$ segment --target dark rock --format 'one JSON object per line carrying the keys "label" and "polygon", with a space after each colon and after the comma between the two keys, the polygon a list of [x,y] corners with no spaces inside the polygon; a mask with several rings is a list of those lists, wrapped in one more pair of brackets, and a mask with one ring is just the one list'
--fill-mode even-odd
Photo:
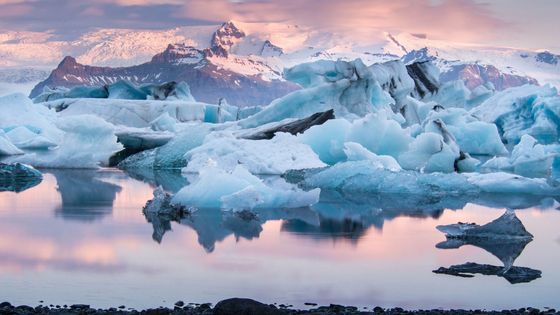
{"label": "dark rock", "polygon": [[289,133],[293,135],[297,134],[302,133],[313,126],[317,125],[321,125],[327,121],[335,118],[333,109],[323,112],[316,113],[308,117],[285,124],[273,127],[269,129],[250,135],[243,137],[246,139],[255,140],[259,140],[272,139],[277,132],[282,132]]}
{"label": "dark rock", "polygon": [[384,309],[378,306],[376,306],[376,308],[375,306],[373,310],[374,312],[375,313],[383,313],[384,311]]}
{"label": "dark rock", "polygon": [[0,303],[0,308],[12,307],[11,303],[7,302],[4,302]]}
{"label": "dark rock", "polygon": [[494,275],[505,278],[509,282],[513,284],[530,282],[541,277],[542,271],[524,267],[517,267],[513,266],[508,268],[484,264],[479,264],[471,262],[459,265],[453,265],[448,268],[441,267],[438,269],[433,271],[434,273],[445,274],[464,277],[473,277],[474,274],[490,275]]}
{"label": "dark rock", "polygon": [[186,304],[182,301],[177,301],[174,305],[180,307],[182,307]]}
{"label": "dark rock", "polygon": [[214,315],[276,315],[283,314],[283,312],[275,308],[270,306],[250,299],[236,298],[224,300],[217,303],[214,309]]}
{"label": "dark rock", "polygon": [[90,305],[82,304],[74,304],[69,307],[72,309],[89,309],[90,307]]}

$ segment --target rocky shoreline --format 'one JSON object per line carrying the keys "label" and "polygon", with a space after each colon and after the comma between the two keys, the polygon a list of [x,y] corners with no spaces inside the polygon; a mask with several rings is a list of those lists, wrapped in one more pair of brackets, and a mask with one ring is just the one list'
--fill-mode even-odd
{"label": "rocky shoreline", "polygon": [[507,314],[511,315],[524,314],[560,314],[560,312],[553,309],[538,309],[529,307],[513,310],[492,311],[480,310],[442,310],[438,309],[428,310],[405,310],[399,307],[387,309],[378,307],[359,309],[357,307],[336,305],[324,306],[318,306],[313,303],[305,303],[312,309],[304,310],[291,309],[289,305],[268,305],[249,299],[233,298],[218,302],[213,308],[210,303],[204,304],[185,303],[181,301],[176,302],[173,308],[161,308],[141,310],[135,310],[122,306],[105,309],[95,309],[85,304],[63,305],[42,305],[35,307],[25,305],[14,306],[7,302],[0,303],[0,314],[20,315],[35,314],[85,315],[90,314],[94,315],[113,314],[132,315],[136,314],[145,315],[229,315],[301,315],[335,315],[398,314],[421,314],[425,315],[436,314],[440,315],[455,314],[465,315],[476,314]]}

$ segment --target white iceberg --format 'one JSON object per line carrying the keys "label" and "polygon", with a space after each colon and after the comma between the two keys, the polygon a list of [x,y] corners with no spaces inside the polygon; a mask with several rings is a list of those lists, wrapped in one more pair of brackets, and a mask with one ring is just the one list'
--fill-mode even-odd
{"label": "white iceberg", "polygon": [[230,172],[212,165],[208,165],[199,171],[199,177],[196,181],[180,190],[172,199],[172,203],[189,207],[206,208],[219,208],[233,210],[242,210],[260,208],[291,208],[306,207],[319,201],[320,189],[315,189],[308,191],[304,191],[286,183],[281,184],[277,183],[272,187],[267,186],[262,180],[251,174],[243,165],[238,165]]}

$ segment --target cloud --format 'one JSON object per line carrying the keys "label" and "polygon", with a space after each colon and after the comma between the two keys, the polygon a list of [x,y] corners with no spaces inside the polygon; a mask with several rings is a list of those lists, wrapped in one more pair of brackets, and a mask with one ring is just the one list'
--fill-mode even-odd
{"label": "cloud", "polygon": [[402,32],[425,34],[431,38],[479,43],[492,40],[499,34],[510,34],[512,28],[479,0],[280,0],[101,0],[83,1],[61,0],[0,0],[0,28],[41,31],[50,28],[66,39],[95,28],[163,29],[184,25],[218,24],[228,20],[238,20],[244,22],[281,22],[305,26],[312,29],[342,33],[360,41],[373,41],[385,32],[397,33]]}
{"label": "cloud", "polygon": [[265,1],[261,0],[232,1],[223,0],[191,0],[184,3],[182,14],[188,18],[205,19],[217,22],[232,19],[248,22],[288,22],[323,30],[343,32],[355,37],[364,38],[384,31],[397,32],[424,33],[433,38],[451,39],[469,41],[492,38],[506,23],[492,15],[490,10],[484,5],[478,4],[471,0],[443,0],[436,3],[431,0],[398,0],[394,1],[376,0],[272,0]]}

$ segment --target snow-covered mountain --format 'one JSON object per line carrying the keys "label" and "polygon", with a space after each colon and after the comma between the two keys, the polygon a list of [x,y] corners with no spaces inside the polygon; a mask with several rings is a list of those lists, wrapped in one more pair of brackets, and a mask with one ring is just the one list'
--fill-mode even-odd
{"label": "snow-covered mountain", "polygon": [[[560,87],[560,73],[559,56],[548,52],[445,42],[408,34],[386,35],[384,40],[368,43],[357,43],[339,34],[322,32],[298,26],[279,23],[246,23],[231,21],[220,25],[179,27],[167,30],[130,30],[102,29],[87,33],[72,41],[58,40],[53,34],[30,32],[8,32],[0,34],[0,67],[43,69],[55,67],[65,56],[73,56],[78,64],[93,65],[100,67],[126,67],[151,62],[154,56],[166,50],[169,44],[174,44],[175,49],[190,50],[192,62],[202,59],[216,67],[215,71],[249,77],[271,82],[282,81],[283,68],[321,59],[334,60],[338,59],[351,60],[359,57],[367,64],[402,58],[406,63],[430,58],[442,71],[442,81],[462,79],[471,90],[484,82],[491,81],[498,90],[527,83],[552,84]],[[68,72],[66,82],[60,74],[56,84],[72,86],[74,81],[101,85],[103,78],[74,78]],[[190,81],[190,77],[182,77],[185,81]],[[153,77],[160,73],[154,70]]]}

